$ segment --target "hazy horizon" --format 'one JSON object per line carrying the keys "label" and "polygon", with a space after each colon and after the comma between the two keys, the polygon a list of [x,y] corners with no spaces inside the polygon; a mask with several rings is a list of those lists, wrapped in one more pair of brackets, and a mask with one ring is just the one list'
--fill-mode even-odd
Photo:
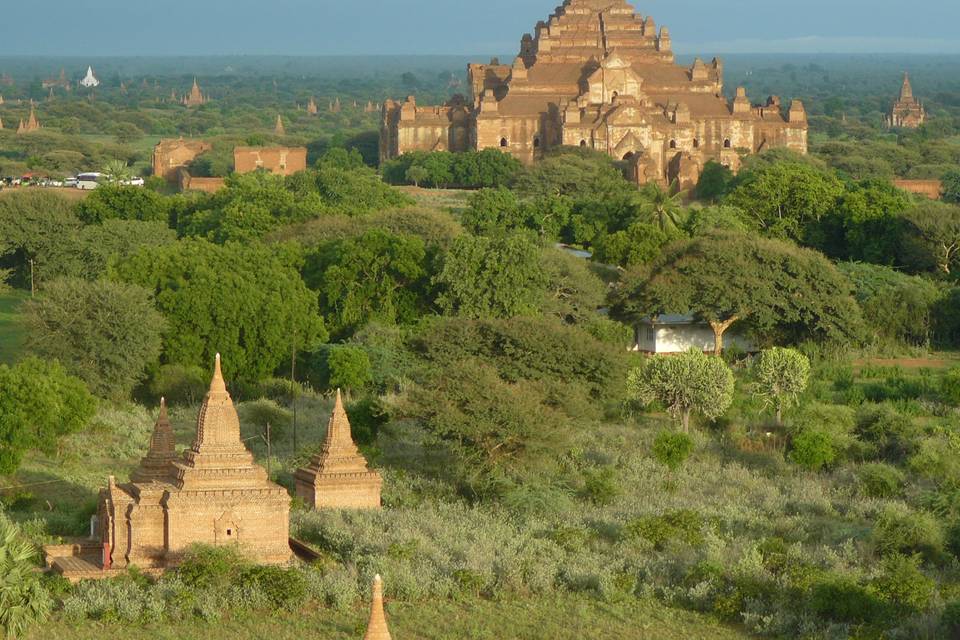
{"label": "hazy horizon", "polygon": [[[0,28],[0,55],[59,57],[262,55],[296,56],[365,55],[512,55],[518,50],[520,38],[551,12],[558,0],[485,0],[481,2],[444,2],[440,0],[372,1],[362,4],[317,0],[274,0],[270,5],[250,0],[206,0],[201,3],[169,0],[161,10],[147,9],[128,0],[53,0],[44,4],[53,20],[38,21],[36,11],[25,2],[9,9]],[[653,16],[658,25],[669,26],[677,53],[807,53],[960,54],[960,39],[953,28],[960,20],[960,3],[932,0],[905,22],[903,4],[892,0],[807,0],[792,11],[788,4],[766,0],[651,0],[633,3],[642,14]]]}

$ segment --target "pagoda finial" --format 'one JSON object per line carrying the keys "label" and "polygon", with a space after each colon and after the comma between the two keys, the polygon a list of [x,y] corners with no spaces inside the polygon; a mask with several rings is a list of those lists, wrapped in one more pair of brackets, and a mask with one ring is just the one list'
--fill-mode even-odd
{"label": "pagoda finial", "polygon": [[383,584],[380,575],[376,575],[373,582],[370,618],[364,640],[392,640],[385,617],[383,597]]}
{"label": "pagoda finial", "polygon": [[226,393],[226,387],[222,372],[221,363],[221,355],[217,352],[215,359],[215,367],[210,387],[210,393]]}

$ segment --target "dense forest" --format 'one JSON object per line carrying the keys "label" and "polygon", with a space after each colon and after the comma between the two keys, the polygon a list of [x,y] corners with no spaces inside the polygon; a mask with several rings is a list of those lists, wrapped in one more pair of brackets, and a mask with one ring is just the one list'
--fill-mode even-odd
{"label": "dense forest", "polygon": [[[960,631],[960,143],[960,58],[734,57],[727,61],[728,91],[743,83],[756,102],[772,93],[804,99],[811,119],[811,154],[770,151],[747,159],[738,175],[710,163],[693,191],[628,182],[619,163],[584,148],[559,148],[531,167],[496,152],[408,154],[378,167],[378,115],[364,106],[415,91],[425,101],[464,91],[456,60],[315,63],[300,59],[181,60],[172,71],[157,61],[94,61],[104,84],[92,93],[42,90],[41,80],[85,62],[0,59],[1,92],[0,175],[97,169],[117,160],[142,175],[159,137],[200,136],[215,144],[205,173],[227,177],[218,193],[174,193],[158,179],[141,188],[107,183],[80,198],[33,186],[4,189],[0,197],[0,562],[14,579],[0,584],[0,623],[12,637],[155,637],[159,624],[176,638],[300,637],[306,628],[330,638],[357,638],[372,575],[383,574],[396,637],[613,637],[655,627],[662,638],[946,638]],[[224,549],[196,548],[179,568],[158,578],[138,573],[76,585],[35,571],[39,546],[86,536],[108,474],[124,481],[146,451],[160,397],[167,398],[179,450],[189,445],[217,353],[241,417],[244,441],[278,484],[293,490],[293,473],[321,448],[335,390],[343,389],[355,441],[385,481],[381,512],[313,511],[295,500],[290,532],[320,556],[318,562],[265,570]],[[650,317],[688,314],[712,329],[719,352],[647,357],[633,351],[636,328]],[[291,176],[230,173],[234,144],[281,140],[309,147],[309,169]],[[906,71],[929,112],[929,123],[915,131],[886,129],[883,119]],[[944,197],[938,202],[897,189],[894,177],[941,179]],[[194,75],[211,101],[191,110],[169,99],[190,89]],[[9,124],[27,116],[33,98],[43,130],[18,137]],[[755,349],[722,348],[726,332],[743,335]],[[303,108],[312,96],[321,106],[316,116]],[[278,112],[288,133],[274,137]]]}

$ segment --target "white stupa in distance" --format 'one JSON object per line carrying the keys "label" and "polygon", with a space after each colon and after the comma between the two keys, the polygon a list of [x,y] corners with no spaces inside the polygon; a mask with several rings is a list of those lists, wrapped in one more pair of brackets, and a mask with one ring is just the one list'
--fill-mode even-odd
{"label": "white stupa in distance", "polygon": [[92,69],[92,66],[88,66],[88,69],[86,75],[80,82],[81,86],[88,88],[93,88],[99,86],[100,82],[95,76]]}

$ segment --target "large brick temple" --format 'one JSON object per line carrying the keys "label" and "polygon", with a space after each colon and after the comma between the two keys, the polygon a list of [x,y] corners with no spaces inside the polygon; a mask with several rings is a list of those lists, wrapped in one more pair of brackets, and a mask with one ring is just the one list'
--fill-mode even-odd
{"label": "large brick temple", "polygon": [[652,17],[641,17],[626,0],[566,0],[547,21],[538,23],[534,35],[523,35],[519,54],[511,64],[471,64],[468,68],[470,97],[455,96],[443,106],[419,106],[411,95],[402,103],[387,101],[382,108],[381,159],[386,160],[411,151],[461,151],[499,148],[526,163],[534,162],[547,150],[562,145],[588,147],[629,162],[633,176],[639,183],[679,181],[684,187],[693,186],[707,160],[714,160],[738,170],[742,153],[756,153],[772,147],[786,147],[802,153],[807,152],[808,126],[804,105],[795,99],[787,110],[774,95],[762,105],[754,105],[741,87],[732,102],[723,96],[723,64],[718,58],[707,64],[698,58],[690,67],[676,64],[667,27],[657,28]]}
{"label": "large brick temple", "polygon": [[[100,541],[102,548],[100,569],[106,571],[135,566],[144,569],[162,569],[177,565],[189,547],[197,543],[212,545],[238,545],[250,558],[262,563],[285,563],[292,558],[288,533],[290,498],[285,489],[269,480],[266,471],[256,463],[241,439],[238,415],[223,378],[218,355],[210,389],[199,412],[193,446],[178,457],[175,452],[173,434],[163,406],[147,454],[127,484],[119,484],[111,476],[107,488],[101,491],[98,513]],[[70,578],[71,563],[65,561],[59,570]]]}

